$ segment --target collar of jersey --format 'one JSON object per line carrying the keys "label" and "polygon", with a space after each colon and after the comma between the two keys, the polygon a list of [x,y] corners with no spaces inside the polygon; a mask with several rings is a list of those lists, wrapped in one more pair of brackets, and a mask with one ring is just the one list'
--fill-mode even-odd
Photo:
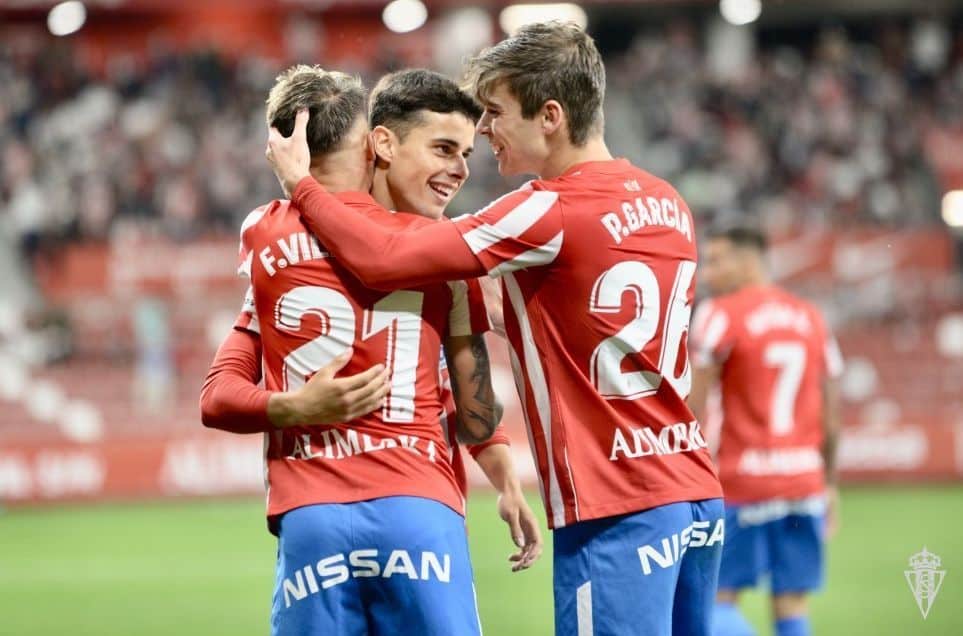
{"label": "collar of jersey", "polygon": [[609,160],[593,161],[588,161],[575,164],[561,174],[559,178],[574,176],[580,174],[620,174],[630,167],[628,159],[617,157]]}

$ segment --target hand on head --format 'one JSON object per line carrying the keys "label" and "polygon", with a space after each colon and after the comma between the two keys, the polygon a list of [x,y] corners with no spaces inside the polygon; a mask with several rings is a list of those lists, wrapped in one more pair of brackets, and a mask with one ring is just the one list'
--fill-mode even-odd
{"label": "hand on head", "polygon": [[311,158],[306,137],[306,131],[310,112],[306,109],[301,109],[296,115],[294,128],[290,137],[286,137],[274,126],[270,127],[265,154],[273,169],[286,196],[290,197],[298,182],[310,173]]}

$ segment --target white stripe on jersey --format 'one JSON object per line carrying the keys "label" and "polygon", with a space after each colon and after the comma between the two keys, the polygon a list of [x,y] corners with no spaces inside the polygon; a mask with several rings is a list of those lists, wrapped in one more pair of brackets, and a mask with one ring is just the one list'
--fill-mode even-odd
{"label": "white stripe on jersey", "polygon": [[266,208],[262,207],[254,210],[250,212],[242,223],[239,235],[240,245],[240,249],[239,253],[245,253],[245,259],[239,266],[237,272],[239,276],[251,277],[251,269],[253,256],[253,252],[246,247],[244,240],[244,235],[245,231],[257,223],[264,215]]}
{"label": "white stripe on jersey", "polygon": [[[553,450],[551,402],[540,358],[534,344],[534,339],[523,296],[513,274],[509,273],[503,279],[514,312],[518,322],[523,349],[524,361],[530,387],[535,398],[538,421],[545,435],[547,447],[548,473],[549,480],[548,493],[555,528],[565,527],[565,510],[556,472]],[[523,407],[527,404],[524,393],[520,394]]]}
{"label": "white stripe on jersey", "polygon": [[729,320],[727,315],[724,311],[719,310],[708,318],[708,323],[698,340],[697,362],[701,365],[709,365],[713,363],[720,363],[724,361],[725,356],[719,356],[714,352],[729,326]]}
{"label": "white stripe on jersey", "polygon": [[246,252],[245,260],[238,266],[237,275],[242,277],[251,278],[251,272],[253,257],[253,252],[244,248]]}
{"label": "white stripe on jersey", "polygon": [[580,520],[578,505],[578,498],[574,482],[573,473],[571,469],[567,451],[567,445],[563,449],[566,468],[568,473],[570,485],[573,494],[574,506],[574,513],[576,521]]}
{"label": "white stripe on jersey", "polygon": [[464,234],[463,237],[475,255],[507,238],[518,238],[536,223],[548,212],[558,199],[558,193],[547,191],[532,191],[528,198],[510,211],[498,221],[493,224],[484,223],[478,227]]}
{"label": "white stripe on jersey", "polygon": [[556,258],[562,246],[564,235],[564,229],[547,243],[522,253],[510,260],[503,261],[489,272],[490,277],[498,277],[516,270],[534,266],[549,264]]}
{"label": "white stripe on jersey", "polygon": [[242,305],[241,312],[249,317],[248,324],[243,328],[260,335],[260,331],[254,298],[253,286],[249,285],[246,291]]}
{"label": "white stripe on jersey", "polygon": [[830,334],[827,338],[825,345],[826,371],[829,377],[835,379],[840,377],[844,370],[844,363],[842,355],[837,342],[834,336]]}
{"label": "white stripe on jersey", "polygon": [[[511,365],[513,372],[513,377],[519,397],[522,403],[522,413],[526,424],[525,428],[527,435],[530,449],[534,458],[536,446],[533,435],[532,427],[528,412],[524,405],[525,395],[525,385],[523,371],[517,354],[513,346],[509,342],[508,351]],[[535,473],[538,480],[539,490],[539,494],[547,510],[548,504],[545,498],[546,489],[542,476],[542,471],[538,469],[536,457],[536,468]]]}
{"label": "white stripe on jersey", "polygon": [[471,320],[468,297],[468,284],[462,280],[448,282],[452,295],[452,306],[449,315],[449,336],[464,336],[472,334]]}
{"label": "white stripe on jersey", "polygon": [[592,615],[592,596],[591,581],[588,581],[577,588],[576,593],[577,636],[593,636],[594,634]]}

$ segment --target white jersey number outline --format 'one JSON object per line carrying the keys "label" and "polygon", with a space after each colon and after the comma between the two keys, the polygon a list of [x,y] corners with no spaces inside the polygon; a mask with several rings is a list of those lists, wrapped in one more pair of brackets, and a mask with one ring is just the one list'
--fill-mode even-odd
{"label": "white jersey number outline", "polygon": [[657,371],[621,371],[622,360],[628,355],[640,352],[658,334],[661,314],[659,282],[651,267],[639,261],[622,261],[604,272],[595,282],[589,302],[589,311],[597,313],[617,313],[622,310],[623,294],[628,290],[634,296],[635,317],[614,335],[603,340],[594,350],[589,364],[591,381],[600,395],[607,399],[636,399],[654,394],[665,378],[681,398],[687,397],[691,389],[691,368],[687,359],[680,375],[675,375],[682,338],[687,333],[692,307],[688,300],[688,293],[696,268],[696,262],[683,260],[679,263],[665,315],[661,320],[662,342]]}
{"label": "white jersey number outline", "polygon": [[[304,385],[310,376],[331,362],[335,357],[354,344],[356,332],[356,313],[348,300],[342,293],[329,288],[314,286],[295,287],[278,299],[274,308],[275,323],[278,329],[289,331],[300,331],[303,317],[308,314],[317,315],[321,322],[321,332],[317,337],[293,350],[284,358],[282,373],[284,391],[294,390]],[[400,290],[382,298],[370,309],[365,309],[361,339],[366,340],[387,329],[386,365],[391,377],[391,388],[382,411],[382,419],[387,422],[403,423],[414,421],[414,404],[421,331],[422,292]]]}

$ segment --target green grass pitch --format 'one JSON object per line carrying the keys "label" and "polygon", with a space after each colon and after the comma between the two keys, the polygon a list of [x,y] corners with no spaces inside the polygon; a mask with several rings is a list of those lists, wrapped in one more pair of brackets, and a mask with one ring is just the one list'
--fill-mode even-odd
{"label": "green grass pitch", "polygon": [[[274,540],[265,530],[259,500],[142,503],[9,511],[0,515],[0,633],[15,635],[258,635],[267,633],[274,560]],[[849,488],[843,492],[843,525],[830,547],[828,585],[812,604],[814,635],[937,635],[963,634],[963,486]],[[469,522],[478,597],[485,632],[490,636],[535,636],[552,633],[551,551],[529,572],[511,574],[507,560],[510,549],[507,530],[495,514],[493,496],[479,493],[471,500]],[[942,557],[946,578],[928,618],[923,621],[904,577],[908,557],[925,546]],[[762,634],[770,634],[764,595],[747,596],[743,608]]]}

